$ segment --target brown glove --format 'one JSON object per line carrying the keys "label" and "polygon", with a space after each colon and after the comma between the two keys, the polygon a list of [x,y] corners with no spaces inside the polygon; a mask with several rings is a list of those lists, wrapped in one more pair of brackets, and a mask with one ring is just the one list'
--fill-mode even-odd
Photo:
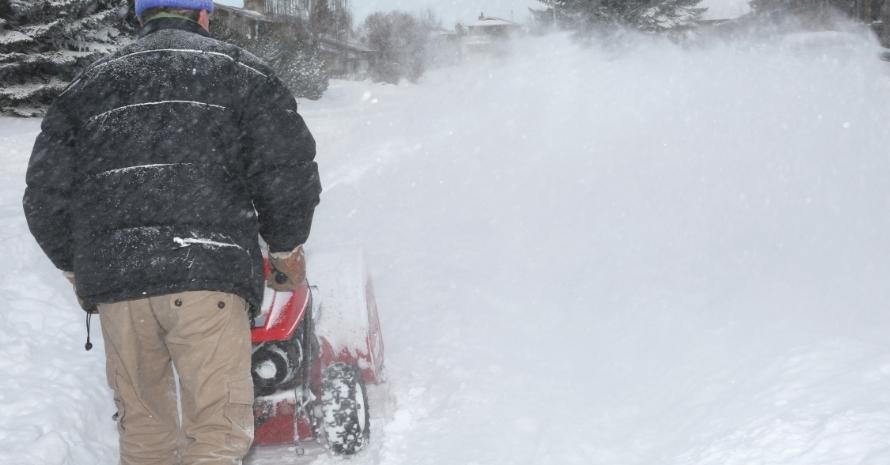
{"label": "brown glove", "polygon": [[85,311],[90,314],[98,314],[98,308],[94,305],[90,306],[85,303],[77,294],[76,287],[76,280],[74,272],[62,272],[65,277],[71,284],[74,289],[78,302],[81,308]]}
{"label": "brown glove", "polygon": [[306,270],[305,257],[302,244],[291,251],[287,252],[270,253],[270,262],[272,269],[267,281],[269,287],[277,291],[292,291],[298,289],[304,282],[306,278]]}

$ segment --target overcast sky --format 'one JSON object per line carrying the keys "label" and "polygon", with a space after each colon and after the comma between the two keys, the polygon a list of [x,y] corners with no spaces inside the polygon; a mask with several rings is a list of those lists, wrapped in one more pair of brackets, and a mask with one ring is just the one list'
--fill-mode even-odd
{"label": "overcast sky", "polygon": [[[489,16],[494,16],[508,19],[512,18],[518,22],[522,22],[528,17],[528,7],[541,7],[540,3],[535,0],[350,0],[357,23],[361,22],[367,15],[375,11],[385,11],[397,9],[413,12],[420,11],[430,7],[434,10],[443,21],[443,25],[448,28],[458,21],[466,23],[475,19],[482,12]],[[721,18],[738,16],[747,12],[748,0],[703,0],[702,5],[711,8],[707,16],[711,18]],[[242,7],[242,0],[217,0],[218,2]]]}

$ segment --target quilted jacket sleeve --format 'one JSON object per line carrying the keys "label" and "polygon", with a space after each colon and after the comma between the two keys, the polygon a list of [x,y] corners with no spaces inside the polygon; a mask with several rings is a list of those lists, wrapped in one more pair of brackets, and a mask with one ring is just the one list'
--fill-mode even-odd
{"label": "quilted jacket sleeve", "polygon": [[63,109],[63,103],[59,102],[50,108],[42,124],[41,131],[36,140],[29,163],[26,176],[27,185],[23,201],[24,211],[30,230],[40,246],[56,267],[64,271],[72,271],[73,267],[70,202],[74,173],[76,125],[68,117]]}
{"label": "quilted jacket sleeve", "polygon": [[251,83],[241,123],[242,129],[242,139],[245,149],[248,183],[254,205],[257,211],[261,235],[269,246],[271,252],[289,251],[306,241],[309,235],[315,207],[319,202],[321,187],[317,165],[314,159],[316,152],[315,140],[298,112],[295,98],[281,80],[275,77],[267,67],[250,74]]}

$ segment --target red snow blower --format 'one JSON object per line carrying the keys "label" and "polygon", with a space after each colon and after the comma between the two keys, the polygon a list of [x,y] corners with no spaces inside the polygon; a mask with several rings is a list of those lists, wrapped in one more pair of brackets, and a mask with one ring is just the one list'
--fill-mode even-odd
{"label": "red snow blower", "polygon": [[[255,418],[255,445],[297,444],[299,452],[305,442],[316,441],[335,454],[350,455],[359,451],[369,443],[370,426],[366,383],[382,383],[383,343],[372,284],[365,271],[360,252],[352,255],[313,255],[308,258],[308,282],[295,292],[278,292],[267,288],[261,313],[253,322],[252,335],[253,346],[252,369],[256,398],[254,406]],[[271,271],[267,260],[265,269],[267,277]]]}

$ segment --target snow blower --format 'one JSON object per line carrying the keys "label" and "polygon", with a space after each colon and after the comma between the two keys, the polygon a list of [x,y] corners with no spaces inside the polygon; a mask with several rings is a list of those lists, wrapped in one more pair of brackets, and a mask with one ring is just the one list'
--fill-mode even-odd
{"label": "snow blower", "polygon": [[[382,383],[383,344],[373,288],[359,253],[311,255],[308,259],[308,282],[293,292],[277,292],[267,287],[262,310],[252,325],[252,372],[255,390],[255,444],[259,446],[294,444],[300,452],[306,442],[317,442],[336,455],[352,455],[364,448],[369,441],[370,423],[366,385]],[[266,261],[266,274],[273,272]]]}

